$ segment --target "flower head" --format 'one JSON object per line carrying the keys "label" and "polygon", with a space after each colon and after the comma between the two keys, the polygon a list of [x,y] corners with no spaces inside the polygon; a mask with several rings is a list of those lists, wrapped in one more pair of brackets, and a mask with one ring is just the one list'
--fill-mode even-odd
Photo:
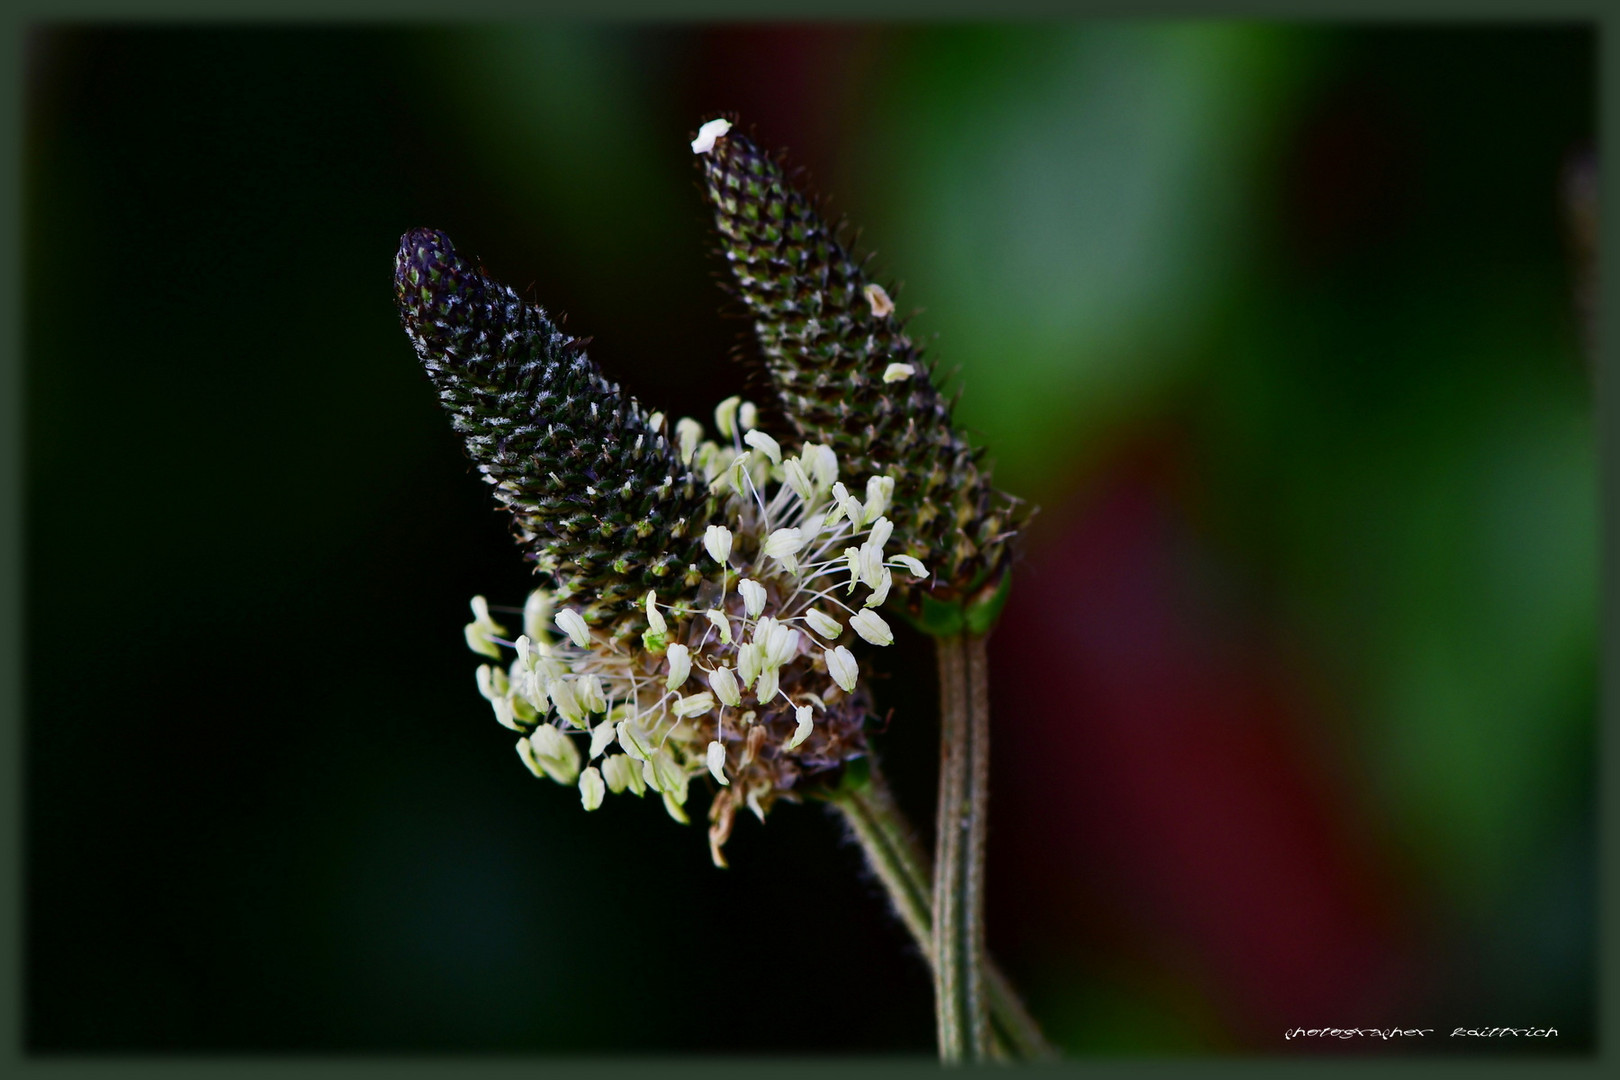
{"label": "flower head", "polygon": [[[716,787],[709,814],[711,851],[718,864],[739,806],[763,817],[777,799],[797,799],[808,787],[836,779],[845,763],[868,753],[863,728],[870,707],[857,660],[845,643],[860,639],[882,646],[893,641],[888,625],[862,602],[886,589],[894,571],[909,573],[910,557],[883,554],[895,531],[887,518],[845,513],[833,489],[840,462],[825,446],[805,446],[793,455],[774,440],[744,441],[733,417],[741,411],[733,403],[731,445],[699,440],[691,454],[718,512],[699,542],[710,546],[696,580],[677,590],[648,590],[631,610],[664,645],[656,651],[641,637],[598,629],[573,608],[532,596],[525,610],[554,612],[550,627],[527,622],[508,670],[482,668],[478,685],[501,721],[527,735],[519,749],[535,774],[578,785],[582,803],[591,810],[609,793],[657,791],[671,815],[683,821],[690,781],[700,778]],[[576,739],[588,747],[589,768],[560,747]],[[863,553],[853,567],[844,550]]]}
{"label": "flower head", "polygon": [[416,228],[402,238],[395,265],[395,293],[402,322],[467,451],[514,519],[515,532],[540,570],[555,581],[555,601],[580,605],[586,619],[619,614],[651,589],[682,584],[694,570],[714,505],[701,481],[667,437],[662,419],[619,392],[585,355],[582,342],[562,332],[542,308],[528,303],[457,253],[445,234]]}
{"label": "flower head", "polygon": [[949,402],[938,391],[888,292],[871,280],[808,198],[792,184],[779,158],[767,154],[730,122],[705,124],[702,149],[694,146],[721,243],[739,297],[747,306],[783,411],[804,441],[827,445],[853,473],[887,477],[892,486],[884,500],[904,538],[903,551],[938,571],[934,579],[896,582],[897,594],[915,603],[920,589],[947,601],[1002,578],[1010,558],[1008,543],[1022,515],[1013,499],[994,490],[979,454],[952,425]]}

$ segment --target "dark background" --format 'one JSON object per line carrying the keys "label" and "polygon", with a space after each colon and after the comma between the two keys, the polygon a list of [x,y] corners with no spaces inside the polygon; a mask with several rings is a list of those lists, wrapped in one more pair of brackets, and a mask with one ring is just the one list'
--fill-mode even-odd
{"label": "dark background", "polygon": [[[739,823],[727,872],[710,867],[702,832],[624,796],[586,816],[574,791],[533,780],[477,693],[460,630],[473,594],[517,605],[529,585],[525,567],[441,415],[392,309],[391,258],[403,230],[430,224],[593,339],[592,357],[652,407],[700,417],[745,385],[746,325],[724,301],[686,139],[707,114],[735,108],[836,198],[964,387],[959,416],[992,449],[1001,486],[1041,504],[996,650],[990,941],[1053,1038],[1071,1053],[1378,1052],[1380,1044],[1284,1042],[1285,1027],[1396,1025],[1440,1028],[1417,1051],[1590,1050],[1593,1014],[1597,516],[1580,194],[1594,139],[1595,34],[1577,27],[1343,29],[1165,22],[1058,26],[498,26],[408,31],[42,27],[29,36],[25,144],[27,414],[27,1044],[32,1052],[932,1052],[928,974],[832,818],[810,806]],[[884,764],[920,824],[931,810],[933,672],[928,645],[908,635],[883,656]],[[1555,1025],[1557,1041],[1463,1043],[1452,1027]]]}

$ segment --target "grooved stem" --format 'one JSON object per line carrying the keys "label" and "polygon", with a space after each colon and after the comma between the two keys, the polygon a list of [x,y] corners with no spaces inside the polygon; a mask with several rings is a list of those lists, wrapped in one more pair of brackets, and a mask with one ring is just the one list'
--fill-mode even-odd
{"label": "grooved stem", "polygon": [[989,1032],[984,979],[984,852],[988,770],[988,701],[987,668],[983,636],[971,632],[936,638],[941,700],[941,757],[933,887],[935,980],[940,1059],[944,1062],[981,1061],[987,1057]]}
{"label": "grooved stem", "polygon": [[[863,849],[870,867],[884,886],[895,910],[932,967],[932,867],[930,858],[896,804],[886,782],[874,762],[868,786],[858,791],[841,791],[830,795],[830,801],[841,811]],[[990,1056],[1003,1059],[1050,1060],[1057,1056],[1013,988],[988,955],[983,972],[991,1026]]]}

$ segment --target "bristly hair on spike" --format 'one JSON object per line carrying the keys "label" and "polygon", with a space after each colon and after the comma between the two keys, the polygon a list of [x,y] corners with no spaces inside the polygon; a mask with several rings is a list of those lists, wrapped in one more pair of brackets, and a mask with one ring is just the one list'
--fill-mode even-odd
{"label": "bristly hair on spike", "polygon": [[[416,228],[402,236],[395,267],[395,292],[401,320],[468,453],[514,519],[514,531],[542,571],[556,580],[556,603],[578,602],[589,620],[631,612],[650,589],[690,584],[715,505],[702,478],[681,460],[660,422],[605,378],[584,352],[582,341],[563,333],[549,315],[460,255],[442,231]],[[639,619],[621,619],[615,633],[639,632]]]}
{"label": "bristly hair on spike", "polygon": [[832,226],[784,168],[781,156],[764,152],[732,123],[696,155],[736,294],[749,311],[782,412],[805,440],[828,444],[856,472],[895,478],[894,515],[907,542],[907,553],[919,557],[938,572],[929,594],[950,600],[1004,574],[1010,561],[1009,542],[1023,515],[1016,501],[994,489],[979,454],[952,424],[950,403],[940,394],[889,295],[839,241],[840,228]]}

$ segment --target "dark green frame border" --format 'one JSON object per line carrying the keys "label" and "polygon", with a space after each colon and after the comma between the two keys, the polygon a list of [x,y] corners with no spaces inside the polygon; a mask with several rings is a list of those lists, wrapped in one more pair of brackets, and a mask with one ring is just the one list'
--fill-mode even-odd
{"label": "dark green frame border", "polygon": [[[25,49],[29,25],[49,21],[377,21],[568,16],[602,19],[709,20],[791,19],[902,20],[1121,17],[1238,18],[1370,22],[1583,21],[1599,26],[1600,144],[1620,146],[1620,109],[1615,108],[1620,69],[1615,17],[1600,0],[1406,0],[1255,0],[1234,4],[1203,0],[1141,5],[1095,0],[865,0],[789,0],[768,5],[748,0],[687,0],[671,6],[636,0],[524,3],[515,0],[416,0],[220,5],[201,0],[24,4],[8,11],[1,31],[11,77],[4,82],[3,134],[11,163],[0,182],[7,212],[0,219],[0,323],[5,335],[0,355],[0,794],[0,922],[10,931],[0,938],[0,1066],[12,1076],[284,1076],[315,1080],[331,1077],[533,1077],[537,1072],[597,1077],[628,1073],[680,1078],[734,1076],[933,1072],[937,1065],[913,1059],[581,1059],[141,1057],[29,1058],[23,1055],[23,742],[22,679],[24,564],[22,462],[23,426],[21,143]],[[1141,1078],[1176,1075],[1267,1076],[1292,1073],[1379,1070],[1381,1076],[1493,1077],[1511,1075],[1589,1075],[1614,1067],[1620,1012],[1612,987],[1620,962],[1613,898],[1620,893],[1620,860],[1615,859],[1620,812],[1606,787],[1620,777],[1620,741],[1613,738],[1620,659],[1620,554],[1615,528],[1620,507],[1619,383],[1616,379],[1614,313],[1620,285],[1613,273],[1602,276],[1595,403],[1603,468],[1603,621],[1599,807],[1601,830],[1598,1022],[1598,1055],[1574,1061],[1529,1058],[1201,1059],[1149,1062],[1078,1060],[1039,1067],[1043,1070]],[[1620,220],[1612,213],[1603,218],[1603,252],[1620,249]],[[1602,174],[1602,205],[1620,206],[1620,184],[1611,169]]]}

